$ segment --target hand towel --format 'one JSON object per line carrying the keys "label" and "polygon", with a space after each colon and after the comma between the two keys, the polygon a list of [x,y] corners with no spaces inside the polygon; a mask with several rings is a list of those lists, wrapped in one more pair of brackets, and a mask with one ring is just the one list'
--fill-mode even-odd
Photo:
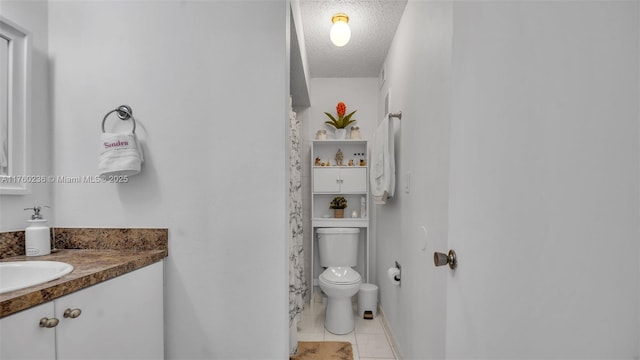
{"label": "hand towel", "polygon": [[102,133],[101,136],[100,152],[98,165],[99,177],[105,179],[109,176],[127,176],[134,175],[140,172],[142,162],[144,161],[141,147],[139,142],[135,133]]}
{"label": "hand towel", "polygon": [[371,166],[370,175],[371,193],[376,204],[385,204],[388,199],[394,197],[395,187],[395,165],[394,142],[394,132],[391,127],[393,124],[386,115],[376,130],[374,136],[371,148]]}

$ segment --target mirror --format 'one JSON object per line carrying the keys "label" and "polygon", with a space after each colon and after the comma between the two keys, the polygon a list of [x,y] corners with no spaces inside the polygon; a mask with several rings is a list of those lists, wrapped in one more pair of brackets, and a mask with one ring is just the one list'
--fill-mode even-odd
{"label": "mirror", "polygon": [[28,130],[29,90],[30,44],[28,32],[5,18],[0,17],[0,194],[4,195],[27,194],[30,189],[30,180],[27,172],[28,146],[29,135]]}

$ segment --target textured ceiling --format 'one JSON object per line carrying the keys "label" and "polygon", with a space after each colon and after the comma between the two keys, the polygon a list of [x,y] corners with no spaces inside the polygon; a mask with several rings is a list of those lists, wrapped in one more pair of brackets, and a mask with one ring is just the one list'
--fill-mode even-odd
{"label": "textured ceiling", "polygon": [[[408,0],[300,0],[301,16],[310,73],[310,77],[377,77],[383,65],[385,58],[406,4]],[[352,34],[350,42],[343,47],[337,47],[330,42],[329,35],[332,24],[331,19],[333,15],[341,12],[348,15]]]}

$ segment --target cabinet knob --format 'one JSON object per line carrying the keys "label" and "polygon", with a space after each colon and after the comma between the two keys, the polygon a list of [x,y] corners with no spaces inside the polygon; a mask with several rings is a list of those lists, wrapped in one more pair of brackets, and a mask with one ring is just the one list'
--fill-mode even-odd
{"label": "cabinet knob", "polygon": [[59,322],[60,321],[56,318],[50,318],[44,317],[40,320],[39,325],[40,327],[47,328],[53,328],[57,326]]}
{"label": "cabinet knob", "polygon": [[81,314],[81,309],[72,309],[68,308],[64,311],[63,316],[65,318],[69,318],[73,319],[79,317]]}

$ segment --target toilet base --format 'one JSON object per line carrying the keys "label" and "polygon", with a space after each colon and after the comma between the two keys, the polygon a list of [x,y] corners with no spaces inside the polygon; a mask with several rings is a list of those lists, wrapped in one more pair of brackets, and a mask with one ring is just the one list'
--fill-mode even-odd
{"label": "toilet base", "polygon": [[334,298],[328,297],[325,319],[325,328],[333,334],[342,335],[350,333],[354,330],[355,326],[354,312],[351,300],[351,297]]}

